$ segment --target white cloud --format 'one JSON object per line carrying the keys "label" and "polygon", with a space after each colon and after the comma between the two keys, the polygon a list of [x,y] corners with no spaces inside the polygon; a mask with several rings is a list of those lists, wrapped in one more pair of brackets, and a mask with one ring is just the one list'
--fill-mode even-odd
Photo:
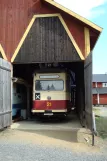
{"label": "white cloud", "polygon": [[57,2],[66,7],[79,14],[82,16],[86,17],[87,18],[95,17],[99,15],[100,14],[102,14],[106,11],[102,8],[97,8],[99,7],[105,3],[107,2],[107,0],[88,0],[90,1],[84,0],[79,1],[81,0],[54,0]]}

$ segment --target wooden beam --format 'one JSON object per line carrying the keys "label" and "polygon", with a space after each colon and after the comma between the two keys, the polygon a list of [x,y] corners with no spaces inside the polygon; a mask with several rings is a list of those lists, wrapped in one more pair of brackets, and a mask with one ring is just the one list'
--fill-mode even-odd
{"label": "wooden beam", "polygon": [[37,18],[41,18],[44,17],[42,18],[47,17],[57,17],[61,14],[57,13],[54,13],[56,14],[37,14],[32,17]]}
{"label": "wooden beam", "polygon": [[90,53],[90,32],[88,28],[86,27],[84,27],[84,31],[85,39],[85,59]]}
{"label": "wooden beam", "polygon": [[2,46],[1,45],[0,43],[0,52],[2,55],[3,59],[7,60],[7,58]]}

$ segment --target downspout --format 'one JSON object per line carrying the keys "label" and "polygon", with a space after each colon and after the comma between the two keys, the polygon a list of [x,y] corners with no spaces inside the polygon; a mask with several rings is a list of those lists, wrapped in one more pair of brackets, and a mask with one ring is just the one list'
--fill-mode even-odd
{"label": "downspout", "polygon": [[98,82],[96,82],[96,86],[97,94],[97,103],[99,106],[100,102],[99,97],[99,93],[97,89],[98,86],[97,85]]}
{"label": "downspout", "polygon": [[94,110],[92,113],[92,146],[96,145],[95,144],[95,136],[97,136],[97,132],[96,128],[95,117]]}
{"label": "downspout", "polygon": [[[95,136],[97,136],[96,124],[95,119],[95,114],[93,110],[92,112],[92,146],[96,145],[95,144]],[[96,85],[97,95],[97,102],[99,105],[99,94],[97,89],[98,85],[97,87],[97,83],[96,81]]]}

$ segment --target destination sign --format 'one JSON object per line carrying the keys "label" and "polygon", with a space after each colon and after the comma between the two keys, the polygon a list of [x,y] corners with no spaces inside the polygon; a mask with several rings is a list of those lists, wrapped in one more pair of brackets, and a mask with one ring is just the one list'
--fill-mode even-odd
{"label": "destination sign", "polygon": [[50,79],[59,78],[59,75],[41,75],[40,78],[43,79]]}

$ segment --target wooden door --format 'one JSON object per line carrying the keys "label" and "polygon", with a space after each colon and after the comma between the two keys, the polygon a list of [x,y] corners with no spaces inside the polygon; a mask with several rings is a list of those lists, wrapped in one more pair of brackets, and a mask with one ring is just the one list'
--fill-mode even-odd
{"label": "wooden door", "polygon": [[10,63],[6,61],[1,58],[0,59],[0,129],[2,129],[11,125],[12,116],[11,113],[12,112],[11,107],[11,65]]}

